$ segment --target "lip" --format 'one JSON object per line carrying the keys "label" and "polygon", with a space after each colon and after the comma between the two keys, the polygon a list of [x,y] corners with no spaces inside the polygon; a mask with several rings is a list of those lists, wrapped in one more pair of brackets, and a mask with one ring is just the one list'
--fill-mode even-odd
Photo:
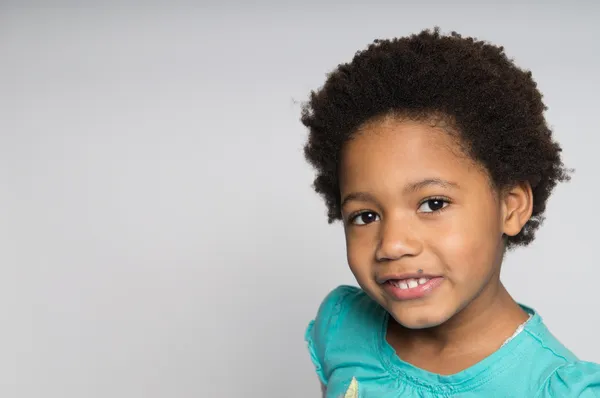
{"label": "lip", "polygon": [[437,275],[421,273],[404,273],[400,274],[391,274],[385,275],[376,279],[377,283],[382,284],[386,283],[391,280],[396,280],[415,279],[426,278],[430,279],[439,278],[442,276]]}
{"label": "lip", "polygon": [[[394,298],[401,301],[414,300],[424,298],[433,292],[444,282],[445,278],[441,277],[437,277],[433,276],[426,283],[413,288],[401,289],[393,285],[390,281],[392,279],[400,279],[398,278],[391,278],[382,284],[383,289]],[[420,277],[426,277],[428,276],[422,275]]]}

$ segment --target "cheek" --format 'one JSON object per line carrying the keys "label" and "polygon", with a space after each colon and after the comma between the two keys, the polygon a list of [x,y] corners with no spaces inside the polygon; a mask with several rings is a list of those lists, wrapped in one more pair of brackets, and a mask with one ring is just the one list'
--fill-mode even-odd
{"label": "cheek", "polygon": [[438,226],[437,232],[439,236],[435,245],[444,261],[452,271],[472,275],[485,275],[495,263],[501,237],[499,233],[499,223],[493,211],[465,215],[458,215],[448,222]]}
{"label": "cheek", "polygon": [[358,277],[365,275],[369,272],[370,266],[374,258],[375,244],[369,236],[368,234],[352,233],[346,232],[346,253],[349,266],[354,275]]}

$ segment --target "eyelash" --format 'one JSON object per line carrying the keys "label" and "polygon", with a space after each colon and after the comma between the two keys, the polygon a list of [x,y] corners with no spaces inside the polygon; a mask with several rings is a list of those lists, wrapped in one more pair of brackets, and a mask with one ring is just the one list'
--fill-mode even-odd
{"label": "eyelash", "polygon": [[[439,196],[435,196],[433,197],[429,197],[424,199],[419,203],[418,208],[419,208],[424,204],[430,201],[440,201],[444,203],[444,206],[440,209],[429,212],[420,212],[428,216],[434,216],[440,214],[448,208],[451,202],[448,198]],[[350,225],[360,226],[369,225],[367,224],[363,224],[359,225],[353,223],[357,218],[363,214],[367,213],[371,213],[375,214],[379,216],[376,212],[370,210],[361,210],[354,212],[349,215],[347,223]]]}
{"label": "eyelash", "polygon": [[448,198],[439,196],[433,196],[435,197],[430,197],[423,200],[419,203],[419,208],[424,204],[430,201],[440,201],[444,203],[445,204],[441,209],[435,210],[431,212],[425,212],[421,214],[429,214],[434,215],[439,214],[448,208],[448,207],[451,203],[451,202]]}

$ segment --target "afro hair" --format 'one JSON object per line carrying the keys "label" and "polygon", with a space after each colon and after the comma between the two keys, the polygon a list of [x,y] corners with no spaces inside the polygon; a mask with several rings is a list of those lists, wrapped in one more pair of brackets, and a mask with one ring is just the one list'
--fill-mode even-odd
{"label": "afro hair", "polygon": [[561,158],[561,148],[553,138],[544,116],[546,108],[531,72],[520,69],[505,54],[503,48],[453,32],[447,35],[440,34],[439,27],[406,37],[384,40],[376,40],[364,50],[356,53],[351,62],[342,64],[329,74],[323,86],[312,92],[302,111],[301,121],[307,127],[309,134],[304,150],[306,159],[316,170],[314,190],[324,198],[328,211],[329,223],[341,219],[341,208],[338,175],[338,164],[343,146],[362,125],[379,117],[396,114],[407,116],[416,120],[441,115],[452,123],[469,155],[485,168],[494,186],[499,189],[526,182],[531,185],[533,193],[533,215],[518,235],[507,237],[507,248],[519,245],[524,246],[533,241],[535,232],[542,221],[548,198],[558,182],[569,180],[569,171],[564,168]]}

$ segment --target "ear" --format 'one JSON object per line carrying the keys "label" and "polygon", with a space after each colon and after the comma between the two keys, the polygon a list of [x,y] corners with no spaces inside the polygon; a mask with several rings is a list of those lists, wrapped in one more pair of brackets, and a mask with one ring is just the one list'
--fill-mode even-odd
{"label": "ear", "polygon": [[533,196],[531,186],[527,181],[513,186],[504,191],[502,199],[503,223],[503,234],[510,236],[514,236],[518,234],[526,223],[530,218],[532,214],[533,204]]}

